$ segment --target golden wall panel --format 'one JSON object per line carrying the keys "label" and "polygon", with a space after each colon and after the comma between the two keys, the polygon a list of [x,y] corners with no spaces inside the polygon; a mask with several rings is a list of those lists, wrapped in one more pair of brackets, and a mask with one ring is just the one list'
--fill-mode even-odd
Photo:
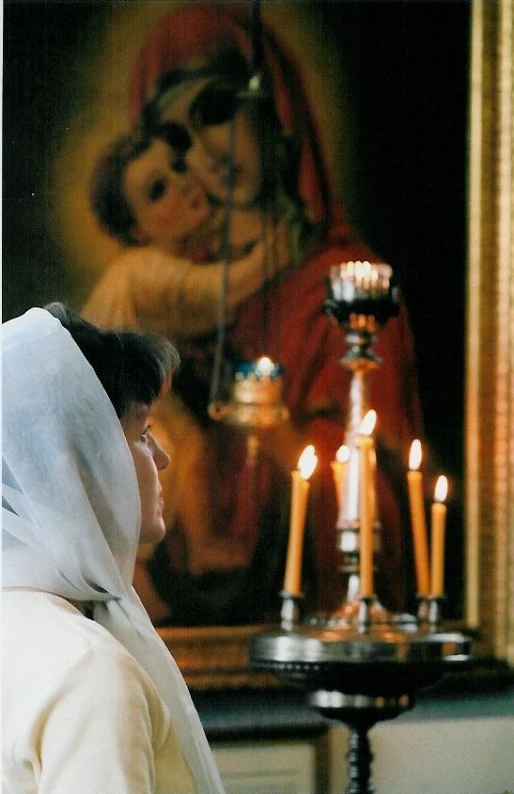
{"label": "golden wall panel", "polygon": [[514,80],[514,6],[511,0],[476,0],[473,7],[472,22],[469,207],[469,266],[467,292],[467,425],[466,429],[467,539],[467,621],[482,630],[484,651],[514,663],[514,173]]}

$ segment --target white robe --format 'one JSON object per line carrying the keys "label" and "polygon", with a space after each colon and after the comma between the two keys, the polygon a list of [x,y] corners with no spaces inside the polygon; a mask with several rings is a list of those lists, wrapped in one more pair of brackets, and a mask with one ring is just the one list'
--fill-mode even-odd
{"label": "white robe", "polygon": [[179,744],[172,718],[150,678],[135,659],[101,626],[89,619],[61,597],[34,591],[10,591],[3,594],[3,669],[2,719],[3,723],[3,774],[2,791],[6,794],[129,794],[189,794],[197,789]]}

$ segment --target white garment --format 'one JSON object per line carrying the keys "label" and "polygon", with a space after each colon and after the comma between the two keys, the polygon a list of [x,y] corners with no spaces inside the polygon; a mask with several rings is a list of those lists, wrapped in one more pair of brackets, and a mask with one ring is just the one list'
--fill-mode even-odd
{"label": "white garment", "polygon": [[102,627],[82,615],[77,609],[60,597],[36,591],[13,591],[3,593],[3,648],[9,650],[4,655],[3,678],[3,794],[10,794],[148,794],[190,794],[196,787],[179,745],[170,714],[149,677],[131,655]]}
{"label": "white garment", "polygon": [[[177,666],[152,625],[132,585],[141,519],[137,480],[131,455],[115,411],[93,370],[61,323],[43,309],[32,309],[24,315],[3,325],[3,473],[2,574],[4,587],[36,588],[68,599],[94,601],[94,618],[137,660],[150,677],[171,714],[183,752],[201,794],[219,794],[224,790],[195,708]],[[87,794],[119,794],[103,790]],[[9,654],[8,638],[2,652]],[[56,672],[62,663],[56,655]],[[33,661],[37,666],[37,652],[34,648]]]}

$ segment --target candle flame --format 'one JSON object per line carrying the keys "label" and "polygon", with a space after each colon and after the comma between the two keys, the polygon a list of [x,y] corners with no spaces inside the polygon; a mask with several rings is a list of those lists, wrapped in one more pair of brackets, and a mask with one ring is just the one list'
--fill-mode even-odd
{"label": "candle flame", "polygon": [[269,376],[273,370],[274,364],[272,360],[267,356],[262,356],[257,360],[256,365],[258,370],[265,376]]}
{"label": "candle flame", "polygon": [[347,445],[343,444],[338,449],[336,453],[336,460],[341,463],[345,463],[348,462],[350,455],[350,450]]}
{"label": "candle flame", "polygon": [[376,422],[377,415],[375,410],[372,409],[367,412],[362,421],[359,427],[359,434],[362,435],[370,436],[374,429]]}
{"label": "candle flame", "polygon": [[298,460],[298,469],[302,477],[307,480],[311,477],[317,465],[318,459],[315,453],[315,449],[313,445],[308,445],[303,451]]}
{"label": "candle flame", "polygon": [[440,475],[437,480],[435,488],[434,500],[438,502],[444,502],[447,496],[448,490],[448,481],[445,475]]}
{"label": "candle flame", "polygon": [[409,459],[409,469],[413,470],[417,470],[420,468],[422,457],[422,450],[421,443],[419,439],[414,439],[411,445]]}

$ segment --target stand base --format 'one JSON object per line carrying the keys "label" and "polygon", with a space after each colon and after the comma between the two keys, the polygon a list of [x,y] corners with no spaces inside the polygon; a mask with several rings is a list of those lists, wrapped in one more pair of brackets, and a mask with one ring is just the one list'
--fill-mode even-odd
{"label": "stand base", "polygon": [[366,598],[356,598],[344,602],[337,610],[329,614],[315,614],[310,616],[304,625],[319,629],[344,630],[360,626],[364,623],[366,628],[372,626],[383,625],[399,627],[404,631],[411,630],[415,632],[418,628],[418,619],[413,615],[406,613],[391,613],[382,605],[376,596]]}
{"label": "stand base", "polygon": [[308,691],[324,689],[376,697],[403,694],[434,683],[449,669],[471,662],[471,638],[457,632],[435,631],[430,627],[419,626],[414,622],[408,621],[404,623],[372,623],[364,632],[359,624],[339,628],[305,625],[289,630],[277,630],[255,635],[251,640],[249,651],[252,667],[273,672],[285,682],[300,686]]}
{"label": "stand base", "polygon": [[370,621],[363,624],[362,619],[337,625],[305,625],[289,630],[278,630],[254,636],[250,644],[250,660],[253,668],[275,673],[284,683],[303,688],[307,692],[308,702],[324,716],[345,723],[350,729],[348,758],[349,764],[349,783],[345,794],[374,794],[370,771],[372,756],[367,733],[376,722],[392,719],[414,706],[416,690],[436,683],[446,671],[472,663],[471,639],[459,633],[434,630],[433,626],[419,624],[410,616],[396,616],[389,622],[382,613],[380,622]]}

